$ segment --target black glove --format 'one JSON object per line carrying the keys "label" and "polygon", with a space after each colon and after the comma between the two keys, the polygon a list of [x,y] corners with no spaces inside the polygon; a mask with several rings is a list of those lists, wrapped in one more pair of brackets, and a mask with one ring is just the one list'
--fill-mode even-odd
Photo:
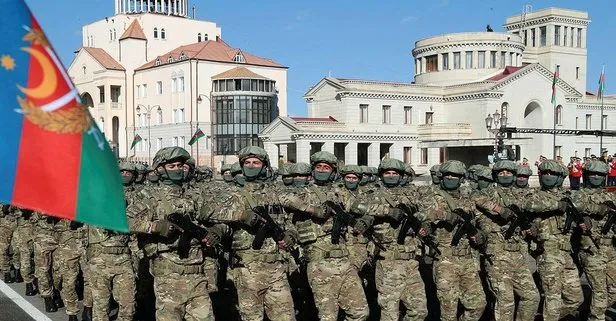
{"label": "black glove", "polygon": [[474,214],[471,212],[470,212],[463,208],[457,208],[455,209],[454,210],[455,215],[456,214],[465,221],[470,221],[474,219]]}
{"label": "black glove", "polygon": [[363,234],[373,225],[374,221],[374,217],[366,215],[356,219],[352,226],[355,231],[359,234]]}
{"label": "black glove", "polygon": [[296,232],[292,231],[285,231],[284,236],[282,240],[284,243],[286,248],[289,249],[294,247],[298,242],[299,236]]}
{"label": "black glove", "polygon": [[83,226],[83,223],[82,223],[75,221],[71,221],[69,225],[69,226],[71,230],[76,230]]}
{"label": "black glove", "polygon": [[219,227],[215,226],[213,226],[206,229],[208,233],[205,237],[205,242],[206,242],[208,246],[212,247],[217,245],[221,242],[223,234],[223,230]]}
{"label": "black glove", "polygon": [[177,225],[169,221],[165,220],[159,220],[152,222],[150,231],[152,232],[150,233],[158,234],[164,237],[171,237],[179,233],[183,232],[183,230]]}
{"label": "black glove", "polygon": [[536,238],[538,237],[540,232],[538,224],[534,223],[531,223],[529,228],[526,230],[526,234],[530,237],[532,238]]}
{"label": "black glove", "polygon": [[569,201],[561,200],[558,203],[558,210],[562,212],[567,212],[569,209],[571,205]]}
{"label": "black glove", "polygon": [[396,221],[400,221],[405,214],[401,209],[393,207],[391,207],[388,212],[388,216],[392,218]]}
{"label": "black glove", "polygon": [[508,221],[513,219],[518,216],[517,215],[512,209],[506,207],[502,209],[501,214],[500,212],[501,217]]}

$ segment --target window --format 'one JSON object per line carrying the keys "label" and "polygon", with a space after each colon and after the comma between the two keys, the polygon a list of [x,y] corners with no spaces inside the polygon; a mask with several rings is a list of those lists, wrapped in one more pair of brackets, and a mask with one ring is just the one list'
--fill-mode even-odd
{"label": "window", "polygon": [[591,125],[592,115],[590,114],[586,114],[585,117],[586,117],[586,121],[585,128],[586,130],[590,130],[591,129]]}
{"label": "window", "polygon": [[603,126],[602,130],[606,130],[607,128],[607,123],[608,125],[607,118],[608,116],[607,115],[603,115],[602,119],[603,121],[602,126],[603,124]]}
{"label": "window", "polygon": [[461,67],[461,53],[459,52],[455,52],[453,53],[454,63],[454,69],[460,69]]}
{"label": "window", "polygon": [[528,34],[529,30],[525,30],[524,33],[523,38],[525,47],[526,46],[528,46]]}
{"label": "window", "polygon": [[174,93],[177,91],[177,80],[176,78],[172,78],[171,83],[171,92]]}
{"label": "window", "polygon": [[569,42],[571,47],[575,46],[574,45],[574,34],[575,28],[571,27],[570,30],[570,42]]}
{"label": "window", "polygon": [[114,40],[113,39],[113,30],[109,30],[110,32],[110,41]]}
{"label": "window", "polygon": [[490,68],[496,68],[496,63],[497,59],[496,56],[497,52],[495,51],[491,51],[490,54]]}
{"label": "window", "polygon": [[532,28],[534,29],[531,29],[531,39],[532,47],[536,47],[536,29]]}
{"label": "window", "polygon": [[142,97],[147,97],[147,84],[143,84],[141,87],[142,95]]}
{"label": "window", "polygon": [[156,28],[154,28],[154,30],[153,34],[155,39],[159,38],[158,37],[158,29]]}
{"label": "window", "polygon": [[555,26],[554,43],[554,45],[559,46],[560,46],[561,26],[557,26],[559,25]]}
{"label": "window", "polygon": [[426,112],[425,117],[425,124],[432,124],[433,122],[433,114],[435,113],[431,112]]}
{"label": "window", "polygon": [[471,51],[467,51],[466,54],[465,68],[468,69],[472,69],[473,67],[473,52]]}
{"label": "window", "polygon": [[185,122],[185,110],[184,108],[180,108],[179,110],[178,108],[178,122]]}
{"label": "window", "polygon": [[577,28],[577,47],[580,48],[582,47],[582,30],[581,28]]}
{"label": "window", "polygon": [[442,56],[442,70],[449,70],[449,57],[448,53],[443,53]]}
{"label": "window", "polygon": [[436,55],[432,55],[434,56],[430,56],[426,57],[426,72],[434,72],[438,70],[438,56]]}
{"label": "window", "polygon": [[564,38],[563,45],[563,46],[567,46],[567,44],[568,36],[567,38],[568,32],[568,27],[564,26],[566,27],[563,27]]}
{"label": "window", "polygon": [[185,60],[186,58],[186,56],[184,52],[182,52],[179,57],[179,60]]}
{"label": "window", "polygon": [[180,136],[179,139],[179,146],[183,148],[185,148],[185,136]]}
{"label": "window", "polygon": [[163,139],[161,138],[157,138],[157,150],[158,150],[162,149],[163,141]]}
{"label": "window", "polygon": [[178,146],[178,137],[176,136],[174,137],[173,138],[173,146]]}
{"label": "window", "polygon": [[177,92],[184,92],[184,76],[177,78]]}
{"label": "window", "polygon": [[485,51],[478,51],[478,68],[481,68],[479,69],[485,68]]}
{"label": "window", "polygon": [[201,42],[202,41],[202,37],[201,33],[198,33],[197,42]]}
{"label": "window", "polygon": [[366,104],[360,104],[360,117],[359,122],[362,123],[367,123],[368,121],[368,105]]}
{"label": "window", "polygon": [[159,107],[158,106],[157,113],[157,123],[158,125],[162,124],[163,120],[163,113],[161,108]]}
{"label": "window", "polygon": [[501,52],[500,59],[500,67],[503,68],[506,66],[506,52]]}
{"label": "window", "polygon": [[161,39],[165,39],[166,37],[165,29],[163,27],[161,30]]}
{"label": "window", "polygon": [[203,41],[208,41],[208,34],[206,33],[205,32]]}
{"label": "window", "polygon": [[156,83],[156,87],[157,95],[162,95],[163,91],[163,88],[162,81],[157,81]]}
{"label": "window", "polygon": [[562,125],[562,105],[558,105],[556,108],[555,113],[555,121],[557,125]]}
{"label": "window", "polygon": [[160,58],[157,58],[155,62],[155,66],[160,66],[161,65],[161,61]]}
{"label": "window", "polygon": [[426,148],[421,148],[421,164],[423,165],[427,165],[428,163],[428,149]]}
{"label": "window", "polygon": [[167,62],[169,63],[173,63],[174,61],[173,57],[171,56],[169,56]]}
{"label": "window", "polygon": [[554,148],[554,152],[556,156],[562,156],[561,154],[561,150],[562,146],[555,146]]}
{"label": "window", "polygon": [[510,53],[510,65],[513,66],[517,66],[517,64],[515,60],[516,55],[514,53]]}
{"label": "window", "polygon": [[136,88],[135,94],[136,98],[139,98],[141,95],[141,85],[137,85]]}
{"label": "window", "polygon": [[403,162],[407,164],[413,163],[412,162],[412,147],[404,147],[403,150]]}
{"label": "window", "polygon": [[579,79],[579,75],[580,67],[576,67],[576,73],[575,71],[576,77],[576,79]]}
{"label": "window", "polygon": [[585,157],[590,157],[591,153],[591,148],[585,148]]}
{"label": "window", "polygon": [[546,30],[546,26],[542,26],[544,27],[540,27],[540,46],[546,46],[546,41],[547,35]]}
{"label": "window", "polygon": [[578,129],[579,117],[576,117],[575,120],[575,129]]}
{"label": "window", "polygon": [[241,53],[237,53],[234,58],[233,61],[237,63],[244,63],[245,61],[243,55]]}
{"label": "window", "polygon": [[383,124],[390,124],[391,122],[391,106],[387,105],[383,105],[382,108],[382,117]]}
{"label": "window", "polygon": [[99,86],[99,103],[105,103],[105,91],[104,86]]}
{"label": "window", "polygon": [[412,107],[410,106],[405,106],[404,109],[404,124],[412,124]]}

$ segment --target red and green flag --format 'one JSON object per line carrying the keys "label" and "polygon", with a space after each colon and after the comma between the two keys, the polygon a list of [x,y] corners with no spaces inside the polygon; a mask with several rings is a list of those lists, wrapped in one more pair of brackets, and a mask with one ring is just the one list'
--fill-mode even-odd
{"label": "red and green flag", "polygon": [[604,66],[603,66],[599,81],[599,85],[598,89],[597,100],[603,100],[604,93],[605,87],[605,73]]}
{"label": "red and green flag", "polygon": [[142,137],[138,134],[136,134],[131,144],[130,150],[131,149],[133,149],[138,143],[142,141]]}
{"label": "red and green flag", "polygon": [[3,40],[0,44],[0,143],[0,171],[3,180],[0,186],[0,202],[33,210],[48,215],[80,222],[127,233],[128,228],[123,188],[116,158],[86,107],[81,102],[81,98],[39,24],[23,0],[0,0],[0,6],[3,10]]}
{"label": "red and green flag", "polygon": [[192,146],[195,143],[201,138],[205,136],[204,132],[199,128],[198,127],[196,131],[194,134],[191,138],[189,142],[188,141],[188,145]]}
{"label": "red and green flag", "polygon": [[552,104],[555,104],[556,102],[556,86],[559,75],[559,67],[557,64],[555,71],[553,75],[552,90],[552,96],[551,100]]}

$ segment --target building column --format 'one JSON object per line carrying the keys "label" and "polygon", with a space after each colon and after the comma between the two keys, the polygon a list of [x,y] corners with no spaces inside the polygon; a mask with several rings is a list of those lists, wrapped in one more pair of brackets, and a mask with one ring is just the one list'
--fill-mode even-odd
{"label": "building column", "polygon": [[[586,38],[587,33],[587,29],[586,28],[582,28],[582,35],[581,48],[586,48],[586,44],[587,36]],[[574,45],[575,46],[577,46],[577,39],[576,42]],[[577,30],[576,29],[575,33],[576,31],[576,35],[577,34]]]}
{"label": "building column", "polygon": [[425,57],[421,57],[421,73],[425,73],[427,69],[426,66],[426,59]]}
{"label": "building column", "polygon": [[296,153],[297,163],[301,162],[310,164],[310,142],[306,140],[296,140]]}
{"label": "building column", "polygon": [[263,144],[264,148],[268,155],[271,163],[270,166],[272,167],[276,167],[278,166],[277,162],[278,158],[278,145],[272,142],[263,142]]}
{"label": "building column", "polygon": [[380,143],[372,142],[368,147],[368,166],[378,167],[380,163]]}
{"label": "building column", "polygon": [[172,10],[171,1],[172,0],[168,0],[167,6],[168,4],[167,11],[167,15],[171,15]]}
{"label": "building column", "polygon": [[421,62],[420,58],[417,58],[415,61],[415,75],[417,75],[421,73]]}
{"label": "building column", "polygon": [[346,146],[345,147],[345,161],[344,159],[345,164],[358,164],[358,146],[357,142],[347,142]]}
{"label": "building column", "polygon": [[449,52],[447,58],[448,56],[448,64],[449,70],[454,70],[454,52]]}
{"label": "building column", "polygon": [[389,157],[392,158],[394,158],[403,161],[404,157],[403,152],[404,147],[402,143],[393,143],[389,151]]}
{"label": "building column", "polygon": [[321,150],[324,151],[330,152],[330,153],[334,154],[334,142],[330,141],[325,141],[322,146]]}
{"label": "building column", "polygon": [[119,0],[115,0],[115,14],[118,14],[119,6]]}

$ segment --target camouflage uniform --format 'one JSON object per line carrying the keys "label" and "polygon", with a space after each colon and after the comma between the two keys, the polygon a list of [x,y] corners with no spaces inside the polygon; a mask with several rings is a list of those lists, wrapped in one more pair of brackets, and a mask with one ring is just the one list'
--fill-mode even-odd
{"label": "camouflage uniform", "polygon": [[[525,321],[533,321],[537,310],[540,298],[526,259],[527,253],[527,245],[519,230],[506,240],[504,231],[508,228],[508,219],[513,219],[515,215],[508,207],[519,202],[518,195],[514,192],[513,188],[517,166],[513,161],[497,161],[492,170],[499,186],[485,189],[474,193],[472,198],[478,209],[484,214],[477,219],[483,220],[482,225],[488,233],[487,251],[492,254],[492,264],[487,265],[488,277],[496,295],[495,320],[514,320],[515,304],[514,294],[518,294],[519,302],[516,320]],[[508,171],[512,176],[497,176],[500,171]]]}
{"label": "camouflage uniform", "polygon": [[[20,209],[16,207],[12,207],[12,210],[15,211],[18,216],[17,221],[17,227],[15,236],[17,248],[16,253],[19,257],[19,261],[15,261],[15,267],[21,274],[21,276],[26,283],[27,289],[29,284],[33,289],[34,273],[34,266],[32,265],[33,247],[33,243],[34,225],[32,211],[28,210]],[[34,295],[35,293],[34,289],[30,292],[26,291],[26,295]]]}
{"label": "camouflage uniform", "polygon": [[[614,233],[611,227],[603,235],[601,231],[608,218],[608,213],[614,215],[613,210],[608,207],[607,203],[614,204],[614,195],[601,189],[601,183],[605,181],[608,171],[608,164],[596,161],[586,163],[583,169],[587,182],[586,187],[574,192],[571,196],[572,202],[578,211],[584,214],[588,232],[582,235],[580,247],[580,258],[582,269],[586,273],[592,292],[589,320],[605,320],[605,310],[616,301],[616,252],[614,248]],[[599,175],[599,177],[592,177],[592,175]]]}
{"label": "camouflage uniform", "polygon": [[[2,204],[2,210],[0,213],[0,273],[2,273],[4,277],[4,282],[11,283],[15,281],[15,279],[11,273],[11,266],[19,270],[20,265],[20,253],[19,249],[20,239],[19,227],[21,224],[21,231],[25,232],[24,226],[30,225],[28,221],[23,218],[20,210],[16,207],[6,204]],[[22,271],[22,274],[29,274],[23,278],[29,278],[28,282],[32,282],[32,274],[27,272],[31,268],[28,261],[25,271]],[[27,246],[27,237],[31,237],[32,230],[30,234],[22,233]],[[12,266],[9,249],[13,247],[13,255]],[[29,260],[29,256],[24,253],[21,258]]]}
{"label": "camouflage uniform", "polygon": [[[376,273],[375,277],[378,294],[378,302],[381,309],[381,320],[394,321],[399,319],[399,309],[401,302],[407,311],[404,320],[424,320],[427,315],[427,306],[424,283],[419,272],[419,259],[422,253],[420,240],[412,235],[406,235],[403,240],[398,239],[401,227],[401,211],[396,207],[401,203],[406,204],[412,208],[416,208],[415,201],[416,194],[407,188],[397,187],[404,170],[404,164],[398,160],[391,158],[382,161],[379,167],[383,187],[374,187],[371,192],[365,192],[365,201],[368,205],[367,214],[375,216],[374,228],[374,238],[383,243],[386,251],[377,250]],[[401,175],[389,182],[390,178],[382,176],[383,172],[394,170]]]}
{"label": "camouflage uniform", "polygon": [[333,221],[327,208],[322,205],[329,201],[339,204],[344,204],[350,198],[347,189],[331,186],[331,182],[334,178],[337,161],[333,154],[321,151],[311,155],[311,161],[313,168],[320,163],[325,163],[334,168],[334,172],[321,172],[313,171],[313,177],[318,185],[299,188],[296,193],[281,196],[282,204],[299,213],[293,217],[299,236],[299,240],[308,259],[307,272],[308,278],[314,297],[320,320],[337,320],[339,309],[343,310],[348,320],[365,320],[369,314],[368,306],[357,271],[350,261],[349,254],[344,237],[340,237],[337,244],[332,243],[331,233],[333,228]]}
{"label": "camouflage uniform", "polygon": [[543,316],[545,321],[558,320],[569,313],[573,312],[583,301],[583,294],[577,268],[572,258],[571,235],[568,231],[563,231],[565,218],[563,216],[565,209],[560,201],[565,195],[556,186],[556,180],[548,181],[549,177],[555,178],[560,175],[561,168],[555,161],[544,161],[538,166],[542,174],[550,173],[554,175],[540,175],[540,182],[543,189],[527,196],[523,210],[533,216],[535,221],[538,225],[538,238],[540,246],[540,254],[537,258],[537,267],[545,297]]}
{"label": "camouflage uniform", "polygon": [[[435,234],[438,240],[441,254],[434,262],[434,272],[437,294],[441,307],[441,320],[457,320],[458,301],[464,306],[463,319],[468,320],[479,320],[484,310],[486,301],[479,275],[479,261],[478,254],[471,248],[470,235],[466,238],[462,238],[456,246],[451,245],[454,234],[454,229],[461,222],[457,212],[463,212],[472,217],[476,212],[474,203],[463,197],[459,190],[460,182],[467,172],[465,167],[460,161],[448,161],[440,165],[440,180],[441,190],[435,190],[432,194],[424,196],[419,208],[418,216],[422,216],[435,224]],[[455,180],[447,177],[451,175],[455,175]]]}

